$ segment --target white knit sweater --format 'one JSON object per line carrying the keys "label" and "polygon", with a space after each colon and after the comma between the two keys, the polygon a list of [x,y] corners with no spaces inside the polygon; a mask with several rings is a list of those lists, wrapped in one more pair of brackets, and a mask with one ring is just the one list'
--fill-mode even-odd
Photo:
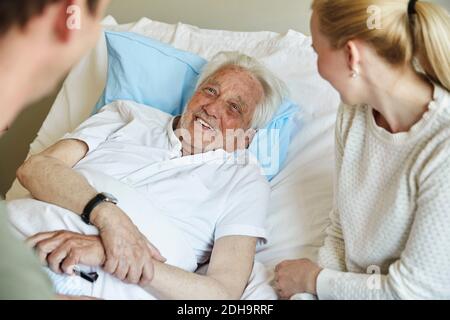
{"label": "white knit sweater", "polygon": [[[330,216],[331,222],[324,245],[319,252],[319,264],[324,268],[317,280],[318,299],[450,299],[450,93],[439,86],[435,86],[434,99],[421,120],[413,126],[409,132],[392,134],[375,124],[372,109],[368,106],[341,106],[338,115],[336,131],[336,169],[334,209]],[[381,272],[379,276],[370,273]]]}

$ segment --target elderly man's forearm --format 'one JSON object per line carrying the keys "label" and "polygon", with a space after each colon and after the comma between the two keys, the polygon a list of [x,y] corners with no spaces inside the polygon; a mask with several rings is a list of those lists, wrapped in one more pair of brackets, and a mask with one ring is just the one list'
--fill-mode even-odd
{"label": "elderly man's forearm", "polygon": [[97,192],[82,175],[78,173],[63,162],[50,156],[38,155],[30,158],[17,170],[17,177],[20,182],[36,199],[57,205],[72,211],[78,214],[81,214],[86,204],[95,196]]}
{"label": "elderly man's forearm", "polygon": [[240,299],[240,296],[234,296],[218,281],[211,277],[195,274],[170,265],[155,261],[154,264],[154,277],[151,284],[148,288],[150,292],[155,290],[164,297],[162,298],[178,300],[188,299],[197,300],[223,300]]}

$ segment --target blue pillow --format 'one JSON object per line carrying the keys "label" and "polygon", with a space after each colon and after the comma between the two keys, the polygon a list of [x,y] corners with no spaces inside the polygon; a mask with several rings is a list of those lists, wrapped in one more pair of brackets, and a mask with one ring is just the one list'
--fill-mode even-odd
{"label": "blue pillow", "polygon": [[106,86],[102,96],[96,106],[95,111],[116,100],[132,100],[142,104],[153,106],[167,113],[174,114],[180,114],[194,91],[198,76],[207,61],[196,55],[176,49],[168,45],[134,33],[112,32],[105,31],[108,54],[108,69]]}
{"label": "blue pillow", "polygon": [[[194,92],[198,77],[207,61],[197,55],[177,49],[171,46],[149,38],[134,33],[105,31],[108,54],[108,69],[106,86],[103,93],[95,107],[94,112],[96,112],[105,105],[117,100],[130,100],[157,108],[167,113],[174,115],[180,115]],[[286,158],[291,139],[299,130],[299,124],[295,122],[295,116],[300,110],[298,106],[289,100],[285,100],[273,119],[264,130],[259,131],[250,145],[249,149],[258,159],[266,176],[270,181],[279,171]]]}

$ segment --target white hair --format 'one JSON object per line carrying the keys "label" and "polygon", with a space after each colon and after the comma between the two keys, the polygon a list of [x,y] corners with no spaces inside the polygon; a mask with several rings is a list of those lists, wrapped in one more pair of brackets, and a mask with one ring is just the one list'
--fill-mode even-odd
{"label": "white hair", "polygon": [[228,52],[225,51],[217,53],[204,68],[198,80],[197,89],[212,77],[219,71],[225,68],[232,67],[237,67],[247,71],[255,77],[259,81],[263,88],[264,92],[264,98],[256,108],[253,117],[252,124],[252,128],[257,129],[263,128],[272,119],[282,102],[284,97],[288,96],[288,90],[285,84],[267,68],[261,63],[254,58],[238,52]]}

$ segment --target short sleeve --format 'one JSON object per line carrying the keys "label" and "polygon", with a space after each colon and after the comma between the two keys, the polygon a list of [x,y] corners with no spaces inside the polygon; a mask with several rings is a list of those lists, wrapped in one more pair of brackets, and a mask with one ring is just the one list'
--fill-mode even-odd
{"label": "short sleeve", "polygon": [[265,226],[270,195],[270,187],[267,181],[259,172],[256,168],[246,168],[246,174],[234,186],[230,191],[229,195],[225,204],[225,209],[216,223],[215,236],[216,241],[222,237],[236,235],[256,237],[263,242],[267,241]]}
{"label": "short sleeve", "polygon": [[61,140],[72,139],[83,141],[87,144],[90,152],[96,149],[99,145],[107,140],[109,136],[121,128],[126,124],[126,114],[121,106],[122,104],[119,100],[103,107],[97,114],[90,117],[84,122],[74,131],[65,135]]}

